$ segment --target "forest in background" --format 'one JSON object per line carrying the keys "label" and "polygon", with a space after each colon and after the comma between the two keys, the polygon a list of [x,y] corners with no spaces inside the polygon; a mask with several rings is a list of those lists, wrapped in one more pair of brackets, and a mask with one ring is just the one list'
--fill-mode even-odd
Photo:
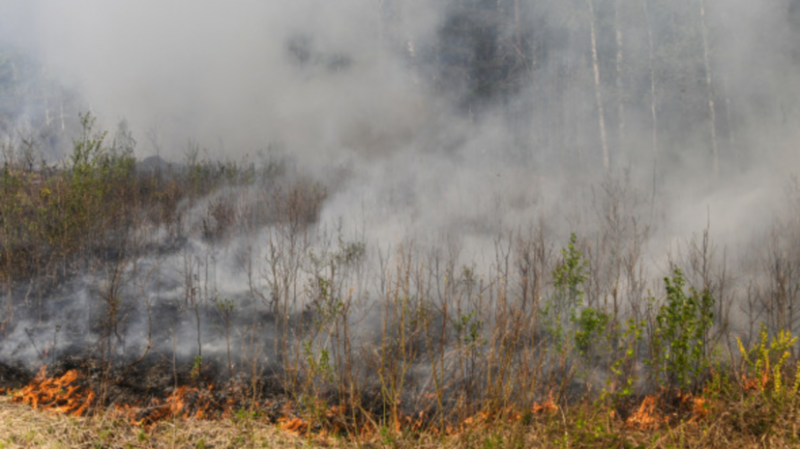
{"label": "forest in background", "polygon": [[[526,440],[514,427],[576,432],[575,446],[639,444],[661,428],[675,429],[701,447],[711,434],[792,442],[798,390],[796,339],[800,309],[800,187],[795,172],[799,3],[600,1],[453,0],[435,7],[411,0],[350,2],[328,21],[351,19],[361,46],[346,46],[349,31],[294,26],[269,34],[277,83],[243,76],[244,91],[252,87],[253,107],[225,85],[214,96],[198,98],[186,117],[173,105],[194,96],[190,77],[185,91],[159,77],[143,81],[147,89],[175,88],[177,97],[148,103],[112,92],[95,104],[97,90],[58,78],[65,68],[9,43],[0,54],[0,129],[4,162],[0,187],[0,278],[4,296],[0,336],[0,376],[15,399],[80,415],[114,406],[122,419],[147,427],[180,416],[220,417],[246,410],[248,420],[265,416],[292,431],[377,436],[386,444],[387,432],[451,435],[478,423],[507,423],[495,445]],[[116,104],[132,108],[132,118],[110,126],[91,112],[107,112]],[[197,75],[201,89],[236,79],[236,67],[204,77]],[[289,119],[259,110],[269,98],[288,108]],[[126,56],[133,62],[146,61],[149,48]],[[151,106],[160,123],[141,123]]]}
{"label": "forest in background", "polygon": [[[277,31],[274,46],[282,67],[311,89],[322,83],[326,89],[351,88],[347,83],[336,84],[336,78],[354,78],[377,59],[391,60],[400,80],[378,81],[378,88],[408,91],[412,99],[386,108],[411,109],[412,119],[398,112],[395,123],[383,121],[384,117],[348,117],[330,145],[377,153],[417,145],[424,151],[458,153],[468,137],[463,129],[448,129],[463,118],[465,125],[492,122],[513,135],[491,151],[495,158],[540,171],[571,164],[586,168],[631,168],[646,172],[692,167],[717,172],[721,163],[731,174],[746,171],[761,158],[783,153],[785,133],[795,115],[797,94],[793,74],[799,58],[796,48],[800,8],[795,1],[784,0],[762,5],[717,2],[681,1],[662,5],[633,0],[544,2],[512,0],[452,0],[435,7],[414,0],[393,0],[374,5],[353,3],[342,7],[345,14],[360,9],[365,17],[353,17],[355,39],[369,43],[357,46],[323,42],[311,27],[299,25]],[[21,54],[11,40],[2,60],[4,133],[12,136],[45,128],[63,132],[71,121],[74,137],[76,113],[92,109],[92,98],[79,99],[80,83],[71,79],[72,90],[58,86],[59,66],[48,68],[40,56]],[[158,128],[171,127],[171,116],[162,123],[136,123],[147,154],[159,153]],[[199,142],[214,157],[227,157],[225,135],[216,135],[211,142],[202,141],[188,129],[179,129],[181,147],[188,138]],[[279,131],[250,148],[227,150],[238,156],[282,141]],[[69,138],[43,143],[57,159],[69,153]],[[147,59],[147,44],[115,58]],[[90,49],[70,48],[78,62],[95,56]],[[198,61],[191,69],[201,71],[215,63],[213,56]],[[184,148],[164,149],[170,157],[181,158]],[[312,26],[317,21],[309,11],[300,9]],[[260,89],[273,89],[265,76]],[[109,111],[102,110],[118,117],[125,111]],[[256,38],[253,47],[264,44]],[[659,169],[655,159],[664,159]]]}

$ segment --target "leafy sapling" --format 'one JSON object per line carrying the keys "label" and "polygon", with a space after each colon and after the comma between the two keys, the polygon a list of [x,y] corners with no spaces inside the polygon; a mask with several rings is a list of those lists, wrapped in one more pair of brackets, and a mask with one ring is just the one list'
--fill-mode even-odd
{"label": "leafy sapling", "polygon": [[658,311],[656,318],[657,326],[653,337],[656,350],[653,359],[657,364],[660,373],[656,373],[657,377],[669,387],[679,389],[691,387],[708,367],[708,336],[713,324],[713,308],[716,301],[707,290],[700,292],[690,286],[688,296],[684,290],[685,279],[680,269],[675,268],[671,279],[665,277],[666,300]]}

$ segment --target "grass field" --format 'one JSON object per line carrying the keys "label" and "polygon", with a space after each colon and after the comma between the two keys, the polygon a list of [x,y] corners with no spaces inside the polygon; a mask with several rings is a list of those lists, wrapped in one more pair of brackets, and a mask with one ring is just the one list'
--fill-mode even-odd
{"label": "grass field", "polygon": [[334,420],[309,426],[300,418],[281,418],[276,421],[254,412],[239,410],[222,419],[205,419],[173,417],[148,425],[134,425],[112,410],[96,410],[87,417],[77,417],[33,408],[14,399],[15,392],[0,397],[0,447],[99,448],[234,448],[242,447],[295,448],[517,448],[772,448],[795,447],[799,444],[797,407],[793,398],[784,404],[774,392],[774,379],[766,385],[737,389],[730,384],[715,392],[711,383],[703,394],[667,403],[663,395],[646,398],[638,404],[631,403],[630,415],[623,419],[614,408],[600,402],[587,400],[562,407],[551,402],[542,404],[525,414],[512,410],[492,416],[487,413],[480,413],[440,432],[437,428],[421,428],[410,418],[395,427],[367,426],[356,435],[333,425]]}

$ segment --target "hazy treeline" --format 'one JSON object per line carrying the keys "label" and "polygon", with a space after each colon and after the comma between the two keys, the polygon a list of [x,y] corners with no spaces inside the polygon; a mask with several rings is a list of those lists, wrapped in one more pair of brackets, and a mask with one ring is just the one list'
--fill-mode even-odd
{"label": "hazy treeline", "polygon": [[[587,166],[646,167],[661,158],[666,167],[681,166],[689,162],[703,170],[716,171],[719,163],[731,173],[748,168],[758,153],[751,149],[775,129],[795,120],[797,92],[792,76],[798,65],[798,3],[789,1],[755,5],[738,2],[679,1],[666,3],[637,0],[541,2],[512,0],[454,1],[446,2],[444,17],[432,38],[415,40],[415,35],[394,30],[423,80],[454,101],[461,113],[479,117],[488,110],[499,113],[515,133],[514,147],[505,149],[535,168],[546,162],[581,164]],[[388,1],[384,15],[390,19],[410,13],[414,2]]]}
{"label": "hazy treeline", "polygon": [[[450,129],[461,120],[498,123],[513,136],[490,150],[496,157],[540,171],[563,165],[633,167],[646,172],[690,165],[716,171],[720,165],[732,173],[750,168],[758,157],[781,157],[788,126],[795,118],[797,91],[792,75],[798,63],[798,3],[788,0],[759,4],[698,0],[657,3],[640,0],[580,0],[559,2],[511,0],[453,0],[432,5],[414,0],[392,0],[374,4],[350,2],[321,23],[313,1],[294,8],[253,7],[255,12],[287,16],[288,26],[268,32],[270,43],[258,39],[215,42],[211,37],[229,27],[227,22],[201,30],[186,26],[197,39],[179,43],[167,33],[162,42],[178,54],[206,48],[210,56],[186,72],[179,61],[163,62],[205,87],[226,92],[235,81],[235,71],[205,81],[203,65],[219,59],[217,48],[245,44],[240,49],[259,74],[264,73],[263,82],[245,80],[256,98],[285,84],[326,92],[338,88],[350,91],[349,80],[360,83],[364,93],[350,92],[361,106],[349,106],[339,139],[325,144],[381,152],[380,147],[407,147],[412,142],[428,151],[461,151],[464,132]],[[196,111],[177,121],[171,109],[161,123],[140,121],[142,108],[158,108],[158,101],[137,105],[124,96],[125,84],[115,85],[117,59],[146,68],[160,56],[145,44],[129,46],[127,30],[119,30],[117,40],[131,50],[126,55],[92,50],[103,33],[127,13],[132,21],[141,20],[136,8],[112,14],[97,6],[98,31],[77,31],[74,46],[60,46],[43,37],[35,50],[73,55],[74,64],[98,65],[101,54],[108,58],[109,76],[102,80],[104,98],[97,98],[86,74],[63,62],[48,69],[32,67],[30,59],[6,52],[2,63],[7,131],[16,118],[41,119],[64,130],[63,113],[75,117],[75,103],[66,92],[55,92],[52,83],[62,71],[86,82],[70,84],[90,94],[84,110],[98,104],[113,115],[130,108],[139,136],[156,136],[160,128],[177,127],[184,139],[197,137],[190,128]],[[285,140],[279,129],[271,129],[272,116],[243,105],[233,113],[244,122],[260,118],[270,129],[266,140]],[[363,78],[375,59],[393,62],[380,70],[395,70],[401,80]],[[234,137],[219,132],[214,141],[200,143],[240,155],[254,149],[226,148],[237,143]],[[270,48],[263,60],[278,63],[272,70],[294,75],[294,81],[271,75],[257,61],[259,46]],[[36,11],[45,25],[58,10],[45,2],[15,9]],[[139,82],[159,90],[175,82],[154,71]],[[399,104],[393,96],[361,99],[374,89],[362,85],[368,80],[379,89],[412,99]],[[350,108],[372,108],[376,101],[386,101],[370,119],[351,117]],[[192,93],[178,91],[176,101],[190,102]],[[241,103],[235,90],[230,92],[233,107]],[[26,49],[24,37],[15,37],[16,47]],[[342,31],[337,24],[349,22],[353,30]],[[209,7],[196,6],[201,20]],[[118,99],[116,112],[104,103]],[[163,22],[170,23],[171,11],[165,9]],[[309,114],[311,131],[319,118]],[[259,26],[246,21],[241,25],[248,30]],[[211,114],[222,101],[213,100]],[[148,141],[149,152],[159,151]],[[293,123],[282,132],[293,133]]]}

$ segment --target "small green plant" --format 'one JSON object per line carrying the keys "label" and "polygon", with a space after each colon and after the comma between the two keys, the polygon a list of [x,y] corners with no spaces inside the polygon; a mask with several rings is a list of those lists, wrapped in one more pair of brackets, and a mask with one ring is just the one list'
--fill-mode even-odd
{"label": "small green plant", "polygon": [[241,408],[236,410],[232,418],[235,423],[240,423],[247,422],[261,418],[265,414],[258,410],[250,410],[245,408]]}
{"label": "small green plant", "polygon": [[636,380],[635,372],[636,354],[636,349],[642,339],[644,327],[643,323],[638,322],[633,318],[629,318],[623,331],[618,341],[618,346],[615,351],[616,357],[614,358],[610,368],[612,375],[607,378],[605,387],[600,398],[603,402],[607,397],[612,397],[615,402],[630,396],[633,394],[634,384]]}
{"label": "small green plant", "polygon": [[477,314],[474,310],[470,312],[460,315],[458,320],[455,323],[455,328],[458,335],[461,336],[461,341],[471,350],[475,350],[485,341],[481,337],[481,330],[483,326],[483,322],[479,319]]}
{"label": "small green plant", "polygon": [[344,305],[343,301],[332,293],[332,286],[330,281],[318,275],[317,280],[317,287],[320,300],[316,302],[317,313],[316,318],[316,326],[320,331],[329,323],[334,321],[340,317],[344,311]]}
{"label": "small green plant", "polygon": [[709,366],[709,361],[707,356],[708,336],[713,324],[713,307],[716,301],[707,290],[700,292],[690,286],[688,296],[684,290],[685,280],[680,269],[675,268],[671,279],[665,278],[666,299],[656,315],[657,326],[653,338],[654,357],[652,363],[657,364],[657,378],[671,388],[683,389],[693,386],[700,376]]}
{"label": "small green plant", "polygon": [[744,379],[745,387],[755,387],[764,395],[781,402],[788,400],[794,401],[800,388],[800,364],[799,362],[793,385],[788,389],[784,384],[784,371],[786,363],[791,356],[791,351],[799,338],[793,337],[789,331],[781,331],[775,336],[770,339],[765,325],[762,323],[760,331],[760,342],[750,350],[746,350],[740,339],[736,338],[745,366],[745,374]]}
{"label": "small green plant", "polygon": [[[565,341],[565,334],[569,323],[575,323],[578,319],[578,311],[583,304],[584,293],[582,287],[587,278],[586,269],[589,263],[584,260],[582,254],[577,248],[577,235],[572,232],[567,247],[561,249],[562,261],[554,270],[552,274],[554,281],[554,293],[546,300],[542,313],[546,329],[553,339],[556,347],[563,348]],[[587,314],[587,319],[591,318]]]}
{"label": "small green plant", "polygon": [[394,433],[386,426],[380,426],[380,433],[382,444],[385,446],[391,447],[395,446],[396,441],[395,440]]}
{"label": "small green plant", "polygon": [[235,308],[235,303],[231,300],[226,298],[224,299],[218,299],[214,301],[219,312],[226,315],[231,313]]}
{"label": "small green plant", "polygon": [[214,302],[223,322],[226,344],[228,370],[230,379],[234,377],[231,350],[231,339],[232,315],[237,305],[232,300],[227,298],[221,299],[215,297]]}
{"label": "small green plant", "polygon": [[334,371],[331,362],[330,354],[328,350],[324,348],[320,350],[319,355],[315,354],[312,341],[311,340],[303,342],[303,350],[308,368],[309,378],[312,379],[318,378],[324,382],[332,382],[334,377]]}
{"label": "small green plant", "polygon": [[318,355],[314,349],[314,345],[312,340],[307,340],[302,343],[302,352],[306,366],[305,378],[300,392],[298,398],[298,404],[301,405],[310,422],[321,422],[324,415],[328,408],[328,403],[324,400],[320,399],[327,386],[332,384],[335,378],[334,368],[332,364],[329,350],[325,348],[320,349]]}
{"label": "small green plant", "polygon": [[496,433],[491,433],[489,436],[485,437],[482,448],[487,449],[496,449],[506,447],[504,444],[504,441],[501,435]]}
{"label": "small green plant", "polygon": [[201,374],[202,370],[203,357],[199,355],[194,357],[192,367],[190,373],[190,377],[193,381],[198,379]]}
{"label": "small green plant", "polygon": [[587,307],[582,310],[575,321],[577,328],[575,332],[575,341],[576,347],[579,352],[587,361],[592,362],[592,350],[593,342],[604,335],[605,331],[610,319],[609,314]]}

